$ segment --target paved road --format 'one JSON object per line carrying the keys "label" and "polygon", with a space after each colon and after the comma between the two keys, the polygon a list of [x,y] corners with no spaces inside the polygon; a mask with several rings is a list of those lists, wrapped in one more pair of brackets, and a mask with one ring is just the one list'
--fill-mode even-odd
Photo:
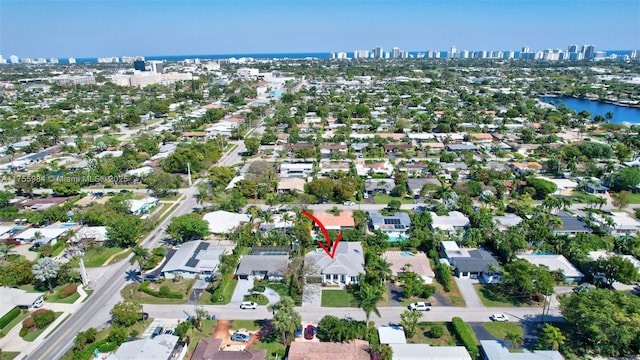
{"label": "paved road", "polygon": [[[89,284],[95,291],[93,295],[57,329],[33,351],[25,357],[23,353],[22,359],[47,360],[58,359],[73,346],[73,341],[77,333],[92,327],[101,328],[109,319],[109,311],[121,298],[120,291],[126,285],[125,272],[133,268],[126,259],[100,273],[98,279]],[[159,246],[165,236],[165,230],[172,217],[192,212],[193,208],[197,206],[197,200],[195,196],[198,190],[196,181],[191,188],[180,189],[184,199],[177,208],[142,241],[141,245],[149,249]],[[230,162],[228,153],[221,159],[220,163]],[[144,305],[145,311],[148,305]]]}

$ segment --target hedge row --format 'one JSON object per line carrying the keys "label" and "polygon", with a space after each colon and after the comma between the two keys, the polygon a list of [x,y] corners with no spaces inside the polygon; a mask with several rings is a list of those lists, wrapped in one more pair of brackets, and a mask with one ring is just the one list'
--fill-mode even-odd
{"label": "hedge row", "polygon": [[453,317],[452,322],[456,335],[463,344],[469,353],[473,357],[471,358],[477,359],[479,355],[479,350],[474,333],[470,326],[463,321],[460,317]]}
{"label": "hedge row", "polygon": [[171,291],[169,287],[165,285],[161,287],[159,292],[148,287],[150,282],[146,281],[140,285],[139,290],[149,295],[160,298],[182,299],[184,295],[180,292]]}
{"label": "hedge row", "polygon": [[0,319],[0,329],[4,328],[5,327],[12,321],[17,317],[19,316],[21,312],[20,308],[16,307],[15,307],[7,313],[1,318]]}

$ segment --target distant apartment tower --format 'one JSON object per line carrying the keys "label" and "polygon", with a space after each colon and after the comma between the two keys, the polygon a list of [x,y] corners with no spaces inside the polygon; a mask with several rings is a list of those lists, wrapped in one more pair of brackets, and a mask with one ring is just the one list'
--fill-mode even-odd
{"label": "distant apartment tower", "polygon": [[395,47],[393,48],[392,49],[392,58],[397,59],[401,57],[401,51],[399,47]]}
{"label": "distant apartment tower", "polygon": [[632,50],[629,55],[630,59],[634,60],[635,59],[638,57],[638,53],[637,50]]}
{"label": "distant apartment tower", "polygon": [[513,50],[508,50],[505,54],[505,58],[508,59],[514,59],[515,57],[515,51]]}
{"label": "distant apartment tower", "polygon": [[572,44],[568,46],[568,52],[570,53],[574,53],[578,52],[578,48],[579,48],[577,44]]}
{"label": "distant apartment tower", "polygon": [[455,46],[452,46],[450,49],[450,50],[447,55],[448,58],[452,59],[457,57],[457,50]]}
{"label": "distant apartment tower", "polygon": [[365,59],[369,58],[369,51],[367,50],[356,50],[355,49],[353,58],[356,59]]}
{"label": "distant apartment tower", "polygon": [[163,73],[163,62],[159,61],[152,61],[150,62],[150,66],[151,72],[152,72],[160,74]]}
{"label": "distant apartment tower", "polygon": [[145,61],[143,60],[135,60],[133,64],[134,64],[134,70],[143,71],[145,71]]}
{"label": "distant apartment tower", "polygon": [[594,45],[583,45],[581,53],[582,52],[584,56],[584,59],[593,59],[595,56],[595,52],[596,46]]}
{"label": "distant apartment tower", "polygon": [[521,53],[530,53],[530,48],[527,46],[523,46],[521,49]]}
{"label": "distant apartment tower", "polygon": [[4,56],[0,55],[0,64],[7,64],[7,60],[2,57]]}
{"label": "distant apartment tower", "polygon": [[18,56],[15,55],[11,55],[9,59],[10,59],[11,64],[17,64],[19,63],[19,59]]}
{"label": "distant apartment tower", "polygon": [[76,64],[76,59],[72,57],[68,58],[69,65],[70,64]]}
{"label": "distant apartment tower", "polygon": [[51,58],[50,61],[51,64],[58,64],[59,62],[60,61],[56,58]]}
{"label": "distant apartment tower", "polygon": [[373,57],[376,59],[382,59],[384,56],[384,52],[382,47],[377,47],[372,50],[373,54]]}

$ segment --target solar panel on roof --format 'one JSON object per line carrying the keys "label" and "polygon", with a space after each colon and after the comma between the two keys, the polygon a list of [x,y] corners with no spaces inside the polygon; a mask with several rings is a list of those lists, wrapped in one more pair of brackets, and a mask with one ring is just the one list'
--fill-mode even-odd
{"label": "solar panel on roof", "polygon": [[193,258],[191,258],[186,262],[186,266],[191,267],[196,267],[199,262],[199,259]]}
{"label": "solar panel on roof", "polygon": [[388,218],[383,220],[386,225],[396,225],[400,224],[400,220],[395,218]]}
{"label": "solar panel on roof", "polygon": [[205,242],[201,242],[198,246],[195,251],[196,253],[202,250],[207,250],[210,244],[210,243]]}

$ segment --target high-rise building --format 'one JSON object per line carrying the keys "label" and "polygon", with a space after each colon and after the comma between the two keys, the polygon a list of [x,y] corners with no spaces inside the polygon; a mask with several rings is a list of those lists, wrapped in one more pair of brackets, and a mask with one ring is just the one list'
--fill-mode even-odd
{"label": "high-rise building", "polygon": [[369,58],[369,51],[367,50],[355,50],[354,53],[354,59],[364,59]]}
{"label": "high-rise building", "polygon": [[384,57],[383,48],[381,47],[377,47],[373,49],[373,57],[376,59],[380,59]]}
{"label": "high-rise building", "polygon": [[59,62],[60,61],[56,58],[51,58],[50,61],[51,64],[58,64]]}
{"label": "high-rise building", "polygon": [[574,53],[578,52],[578,45],[576,44],[572,44],[568,46],[568,52],[570,53]]}
{"label": "high-rise building", "polygon": [[638,53],[637,50],[632,50],[629,55],[629,58],[633,60],[637,58],[638,57]]}
{"label": "high-rise building", "polygon": [[448,58],[452,59],[457,57],[457,50],[455,46],[452,46],[450,49],[450,50],[447,55]]}
{"label": "high-rise building", "polygon": [[150,64],[150,68],[152,72],[160,74],[163,73],[163,62],[161,61],[151,61]]}
{"label": "high-rise building", "polygon": [[134,70],[143,71],[145,71],[145,64],[144,60],[135,60],[133,64],[134,64]]}
{"label": "high-rise building", "polygon": [[399,47],[394,47],[392,50],[392,58],[397,59],[401,57],[401,51]]}
{"label": "high-rise building", "polygon": [[68,58],[69,65],[70,64],[76,64],[76,59],[72,57]]}
{"label": "high-rise building", "polygon": [[530,48],[527,46],[523,46],[521,49],[521,53],[530,53]]}
{"label": "high-rise building", "polygon": [[17,64],[19,63],[19,59],[18,56],[14,55],[12,55],[11,54],[10,59],[11,64]]}
{"label": "high-rise building", "polygon": [[593,59],[595,56],[595,45],[583,45],[581,51],[583,53],[584,57],[584,59]]}
{"label": "high-rise building", "polygon": [[514,59],[515,57],[515,51],[511,50],[508,50],[505,54],[505,58],[508,59]]}

